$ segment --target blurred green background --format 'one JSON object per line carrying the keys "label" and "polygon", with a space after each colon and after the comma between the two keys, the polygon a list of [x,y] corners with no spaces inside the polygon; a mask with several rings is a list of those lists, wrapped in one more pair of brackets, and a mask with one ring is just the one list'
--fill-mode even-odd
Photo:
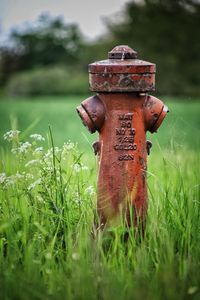
{"label": "blurred green background", "polygon": [[[3,139],[3,135],[9,128],[18,129],[25,133],[25,139],[31,133],[39,133],[46,136],[48,132],[48,126],[51,125],[56,145],[60,145],[69,140],[78,143],[82,151],[92,153],[92,144],[97,138],[97,134],[90,134],[87,129],[82,123],[80,118],[76,112],[76,107],[88,96],[51,97],[39,97],[31,101],[26,99],[22,99],[15,102],[6,99],[0,102],[0,118],[1,122],[0,135],[0,145],[7,145]],[[168,107],[170,111],[157,133],[153,134],[148,133],[148,138],[154,143],[153,151],[159,150],[160,146],[164,150],[174,148],[181,150],[185,149],[198,151],[200,144],[200,106],[198,101],[185,100],[181,98],[167,97],[161,97]]]}
{"label": "blurred green background", "polygon": [[140,59],[156,63],[157,67],[156,87],[157,93],[164,95],[181,95],[198,98],[200,94],[200,45],[199,40],[200,16],[200,0],[146,0],[142,1],[129,1],[124,7],[123,12],[119,11],[119,15],[104,19],[107,31],[99,37],[92,41],[88,41],[83,35],[78,25],[73,23],[66,23],[61,16],[52,16],[47,13],[41,14],[35,22],[26,27],[21,28],[16,27],[11,31],[7,42],[0,46],[0,85],[1,93],[15,97],[26,96],[84,94],[88,92],[88,82],[87,67],[89,63],[107,58],[107,52],[117,45],[122,44],[127,44],[136,50]]}

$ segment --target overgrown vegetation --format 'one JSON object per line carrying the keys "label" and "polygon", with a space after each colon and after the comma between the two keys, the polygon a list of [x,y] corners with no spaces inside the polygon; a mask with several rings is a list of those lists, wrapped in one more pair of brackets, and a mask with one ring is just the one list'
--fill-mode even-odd
{"label": "overgrown vegetation", "polygon": [[145,236],[142,240],[135,237],[133,228],[129,229],[129,238],[126,243],[123,238],[127,229],[123,224],[108,230],[101,231],[93,224],[96,219],[95,204],[94,174],[81,160],[81,154],[73,143],[66,143],[60,149],[54,145],[50,135],[51,148],[46,151],[42,148],[43,137],[37,134],[31,135],[28,141],[20,141],[18,132],[12,131],[3,136],[8,140],[12,140],[13,145],[11,153],[2,153],[0,184],[1,214],[0,239],[0,264],[1,268],[0,279],[1,295],[2,299],[109,299],[113,297],[117,299],[183,299],[187,298],[198,299],[200,292],[199,288],[200,236],[199,232],[200,220],[200,212],[199,167],[199,155],[194,152],[190,155],[184,151],[177,151],[176,147],[169,152],[164,152],[158,157],[154,157],[154,166],[148,174],[149,190],[149,211]]}
{"label": "overgrown vegetation", "polygon": [[[194,147],[194,139],[199,144],[197,139],[199,132],[198,111],[197,104],[187,104],[187,112],[190,116],[190,121],[184,116],[186,103],[179,102],[175,105],[169,104],[173,109],[160,128],[161,135],[155,140],[148,164],[148,183],[149,203],[145,237],[141,239],[135,236],[133,227],[129,229],[129,239],[125,243],[124,234],[128,230],[123,224],[103,231],[98,228],[98,220],[95,207],[96,207],[96,171],[92,153],[82,154],[74,142],[66,142],[57,148],[51,130],[47,135],[34,134],[33,129],[20,132],[16,129],[8,132],[3,136],[8,147],[1,148],[0,173],[0,280],[1,299],[111,299],[200,299],[200,276],[199,272],[200,262],[200,183],[200,157],[198,148]],[[72,128],[75,120],[70,119]],[[168,138],[167,142],[163,139],[163,135]],[[80,139],[78,133],[76,139]]]}

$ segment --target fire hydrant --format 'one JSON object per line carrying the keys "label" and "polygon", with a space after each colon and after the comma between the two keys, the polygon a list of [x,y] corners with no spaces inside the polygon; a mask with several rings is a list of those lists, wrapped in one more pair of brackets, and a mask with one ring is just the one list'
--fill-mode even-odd
{"label": "fire hydrant", "polygon": [[85,125],[91,133],[99,131],[99,140],[93,144],[95,154],[98,154],[99,165],[97,191],[97,208],[100,219],[101,225],[111,225],[116,224],[121,217],[127,222],[128,226],[132,225],[137,226],[139,222],[144,227],[147,208],[147,184],[146,180],[147,160],[147,154],[149,154],[151,143],[146,140],[146,131],[153,133],[157,131],[169,109],[162,103],[162,101],[153,96],[147,94],[155,89],[155,72],[156,68],[155,64],[137,59],[137,52],[127,46],[116,46],[112,51],[108,53],[108,59],[90,64],[89,67],[89,81],[91,91],[98,92],[97,95],[91,97],[85,100],[77,107],[77,111]]}

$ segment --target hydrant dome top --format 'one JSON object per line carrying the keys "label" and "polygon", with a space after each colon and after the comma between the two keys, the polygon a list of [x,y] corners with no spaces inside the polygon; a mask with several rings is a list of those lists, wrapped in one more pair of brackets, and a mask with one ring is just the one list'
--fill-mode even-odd
{"label": "hydrant dome top", "polygon": [[137,52],[127,45],[119,45],[121,46],[117,46],[113,48],[109,53],[108,51],[108,58],[111,59],[136,59],[137,57]]}
{"label": "hydrant dome top", "polygon": [[152,63],[143,60],[137,59],[137,52],[128,46],[126,45],[115,46],[109,53],[108,51],[108,59],[99,61],[89,64],[89,73],[120,73],[139,74],[137,73],[144,74],[149,73],[151,74],[156,72],[156,65]]}

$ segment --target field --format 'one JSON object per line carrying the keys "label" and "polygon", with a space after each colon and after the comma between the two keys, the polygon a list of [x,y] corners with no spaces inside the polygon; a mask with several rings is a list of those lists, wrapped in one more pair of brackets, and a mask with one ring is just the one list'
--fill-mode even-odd
{"label": "field", "polygon": [[[148,215],[145,235],[142,239],[134,235],[134,228],[127,229],[123,224],[104,231],[99,230],[94,224],[99,223],[95,209],[96,161],[91,146],[92,142],[97,139],[97,135],[91,135],[83,125],[75,111],[76,106],[85,98],[78,97],[38,99],[14,101],[0,101],[0,143],[1,147],[0,176],[0,299],[117,299],[200,299],[200,162],[200,102],[187,100],[163,98],[170,111],[157,134],[147,136],[154,144],[148,160],[148,184],[149,202]],[[22,131],[17,135],[8,134],[3,140],[3,134],[11,129]],[[125,243],[124,234],[129,230],[129,239]]]}

